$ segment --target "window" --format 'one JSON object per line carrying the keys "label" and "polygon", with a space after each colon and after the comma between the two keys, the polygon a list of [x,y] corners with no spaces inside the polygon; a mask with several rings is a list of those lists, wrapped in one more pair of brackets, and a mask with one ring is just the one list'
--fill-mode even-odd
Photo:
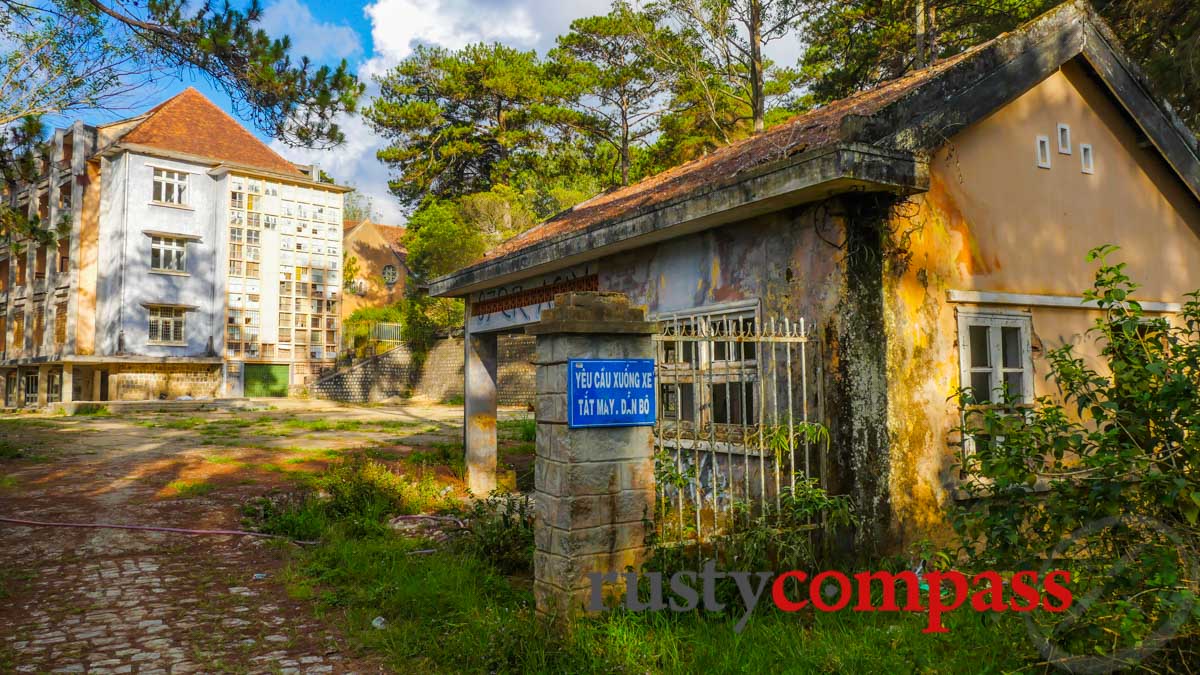
{"label": "window", "polygon": [[154,306],[149,308],[149,322],[148,341],[153,344],[173,344],[180,345],[185,344],[185,309],[177,307]]}
{"label": "window", "polygon": [[61,402],[62,371],[55,371],[50,373],[47,382],[47,402]]}
{"label": "window", "polygon": [[243,242],[243,229],[239,228],[230,228],[230,238],[231,242]]}
{"label": "window", "polygon": [[1040,168],[1051,169],[1051,164],[1050,145],[1048,136],[1037,136],[1036,142],[1037,166]]}
{"label": "window", "polygon": [[188,174],[181,172],[164,169],[157,168],[153,169],[153,202],[180,205],[187,205]]}
{"label": "window", "polygon": [[186,240],[165,237],[151,236],[151,258],[150,265],[151,269],[157,271],[186,272]]}
{"label": "window", "polygon": [[1085,174],[1094,174],[1094,163],[1093,150],[1091,144],[1080,144],[1081,158],[1081,171]]}
{"label": "window", "polygon": [[1072,150],[1070,128],[1068,124],[1060,123],[1057,127],[1058,153],[1068,155],[1072,154]]}
{"label": "window", "polygon": [[959,311],[958,319],[960,360],[960,387],[970,388],[975,402],[985,404],[1001,401],[1006,391],[1008,397],[1018,403],[1032,403],[1033,397],[1031,342],[1031,318],[1027,315]]}
{"label": "window", "polygon": [[389,287],[395,284],[398,278],[396,266],[388,264],[390,265],[385,265],[382,271],[382,275],[385,282]]}
{"label": "window", "polygon": [[232,192],[230,203],[232,209],[241,210],[245,209],[245,194],[240,192]]}
{"label": "window", "polygon": [[[663,418],[702,424],[748,424],[757,418],[757,400],[758,360],[755,342],[721,341],[720,336],[755,332],[755,310],[716,313],[680,320],[672,319],[659,322],[666,338],[661,344],[660,360],[663,366],[660,372],[659,396]],[[706,320],[711,338],[697,339],[698,329],[696,322],[701,319]]]}
{"label": "window", "polygon": [[246,243],[253,245],[259,245],[260,241],[261,233],[256,230],[246,230]]}
{"label": "window", "polygon": [[23,376],[24,382],[24,404],[27,406],[35,406],[38,402],[38,373],[28,373]]}

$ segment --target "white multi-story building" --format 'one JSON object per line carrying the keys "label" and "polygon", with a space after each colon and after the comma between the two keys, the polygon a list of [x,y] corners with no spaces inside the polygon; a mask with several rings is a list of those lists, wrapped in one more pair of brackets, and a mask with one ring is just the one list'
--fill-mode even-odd
{"label": "white multi-story building", "polygon": [[77,123],[54,134],[48,155],[42,158],[43,178],[4,197],[57,228],[57,242],[47,244],[0,233],[0,329],[4,334],[0,364],[5,405],[18,406],[73,400],[120,400],[286,394],[290,387],[302,386],[333,361],[339,340],[342,199],[346,189],[320,181],[316,168],[297,166],[282,158],[193,88],[142,115],[98,128]]}

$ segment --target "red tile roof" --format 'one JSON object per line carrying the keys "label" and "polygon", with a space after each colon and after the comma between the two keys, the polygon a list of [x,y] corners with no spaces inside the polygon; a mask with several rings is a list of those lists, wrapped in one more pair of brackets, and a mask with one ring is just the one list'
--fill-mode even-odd
{"label": "red tile roof", "polygon": [[397,255],[402,257],[406,256],[407,251],[403,243],[403,238],[406,233],[406,228],[399,226],[386,225],[375,223],[377,229],[392,249]]}
{"label": "red tile roof", "polygon": [[121,143],[134,144],[216,160],[298,177],[304,176],[293,164],[272,150],[231,117],[194,88],[190,87],[179,94],[147,112],[142,121],[120,139]]}
{"label": "red tile roof", "polygon": [[499,258],[559,235],[581,231],[630,212],[665,203],[698,191],[711,184],[764,164],[839,141],[841,122],[850,115],[867,116],[894,102],[979,49],[983,46],[939,62],[934,66],[913,72],[872,89],[831,103],[798,116],[756,135],[720,148],[705,156],[647,178],[635,184],[600,194],[502,243],[485,254],[483,260]]}

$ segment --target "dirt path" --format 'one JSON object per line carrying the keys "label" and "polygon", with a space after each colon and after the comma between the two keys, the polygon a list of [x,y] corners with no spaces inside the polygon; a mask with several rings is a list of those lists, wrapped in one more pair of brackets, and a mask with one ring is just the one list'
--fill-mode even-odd
{"label": "dirt path", "polygon": [[[379,666],[355,653],[329,620],[318,620],[311,605],[289,598],[280,577],[287,544],[246,537],[200,537],[148,532],[30,527],[0,523],[0,672],[186,673],[191,672],[379,672]],[[200,446],[189,432],[139,426],[136,419],[31,419],[0,426],[9,447],[28,445],[35,459],[10,460],[0,466],[8,484],[0,489],[0,516],[46,521],[147,524],[195,529],[241,529],[238,504],[271,488],[271,473],[245,478],[249,471],[211,462],[212,448]],[[387,409],[338,411],[340,418],[419,419],[445,425],[461,413],[443,408],[423,411]],[[220,478],[220,488],[202,496],[179,499],[169,486],[199,473]],[[329,447],[328,439],[300,433],[279,443],[308,443]],[[276,414],[296,415],[294,408]]]}

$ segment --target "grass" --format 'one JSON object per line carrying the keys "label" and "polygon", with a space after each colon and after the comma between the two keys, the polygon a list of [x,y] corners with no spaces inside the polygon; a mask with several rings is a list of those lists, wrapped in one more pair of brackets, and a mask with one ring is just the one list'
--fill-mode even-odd
{"label": "grass", "polygon": [[204,481],[198,481],[176,480],[167,485],[168,489],[174,491],[177,497],[182,498],[191,498],[204,496],[215,490],[217,486],[211,483]]}
{"label": "grass", "polygon": [[[291,567],[287,579],[292,597],[311,598],[325,609],[344,611],[349,634],[400,672],[566,672],[579,673],[908,672],[939,673],[1012,671],[1031,665],[1036,655],[1025,638],[1020,620],[1011,616],[991,625],[967,611],[948,616],[948,635],[921,634],[926,617],[918,614],[782,613],[765,603],[741,634],[734,631],[735,618],[722,614],[618,611],[579,621],[570,634],[558,635],[538,623],[530,592],[476,557],[453,552],[412,555],[426,543],[389,537],[358,538],[338,537],[307,553]],[[369,623],[376,615],[388,619],[385,629],[373,629]]]}
{"label": "grass", "polygon": [[18,482],[15,476],[7,475],[0,475],[0,490],[8,490],[16,488]]}
{"label": "grass", "polygon": [[12,442],[4,440],[0,440],[0,460],[7,460],[22,458],[25,454],[22,448]]}
{"label": "grass", "polygon": [[536,437],[536,420],[528,418],[513,420],[506,420],[498,422],[497,427],[499,431],[504,432],[515,440],[526,442],[533,442]]}
{"label": "grass", "polygon": [[107,405],[90,403],[76,405],[73,415],[78,416],[106,417],[111,416],[111,412]]}

